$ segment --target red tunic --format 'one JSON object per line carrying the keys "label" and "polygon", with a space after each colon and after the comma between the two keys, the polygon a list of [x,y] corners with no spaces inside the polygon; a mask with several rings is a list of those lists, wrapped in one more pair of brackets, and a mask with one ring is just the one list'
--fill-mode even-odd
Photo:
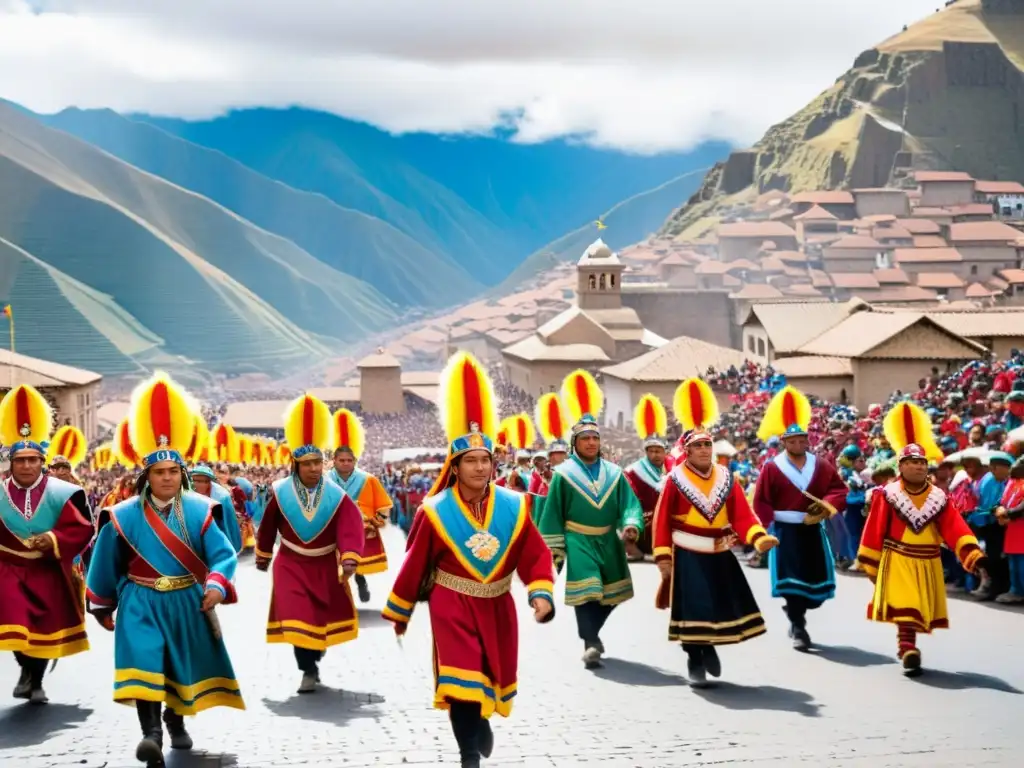
{"label": "red tunic", "polygon": [[[447,529],[434,508],[446,502],[459,505],[469,530],[482,530],[482,525],[451,488],[427,500],[416,514],[408,540],[407,553],[382,616],[401,625],[409,621],[426,579],[435,574],[428,600],[434,644],[435,708],[447,709],[449,700],[480,702],[483,716],[510,714],[517,688],[518,632],[516,607],[507,586],[514,572],[527,585],[529,598],[542,597],[552,602],[554,571],[551,553],[531,520],[528,497],[491,485],[482,519],[493,522],[487,530],[502,538],[503,553],[485,580],[481,580],[458,542],[464,534]],[[504,526],[498,517],[505,517]]]}
{"label": "red tunic", "polygon": [[529,489],[529,493],[541,496],[546,496],[549,489],[549,484],[539,472],[535,471],[532,474]]}
{"label": "red tunic", "polygon": [[[774,522],[775,510],[806,511],[813,502],[808,498],[787,478],[774,461],[769,461],[764,464],[757,482],[753,498],[753,510],[766,528]],[[845,509],[848,489],[834,466],[828,462],[818,458],[811,480],[807,487],[807,492],[817,498],[827,502],[841,512]]]}
{"label": "red tunic", "polygon": [[[642,533],[636,543],[641,552],[647,555],[653,554],[652,535],[652,523],[655,511],[661,492],[661,488],[656,488],[642,476],[636,465],[631,465],[624,470],[624,474],[630,486],[640,502],[643,513],[643,520],[644,524]],[[662,487],[666,483],[662,482]]]}
{"label": "red tunic", "polygon": [[344,495],[332,515],[312,541],[302,541],[280,508],[276,494],[271,492],[257,536],[256,557],[270,559],[278,532],[283,540],[273,564],[273,585],[267,629],[267,642],[286,643],[313,650],[321,650],[354,639],[358,634],[358,616],[348,581],[340,577],[339,560],[359,562],[363,544],[363,517],[355,503]]}
{"label": "red tunic", "polygon": [[[55,546],[47,552],[32,551],[0,521],[0,651],[17,651],[36,658],[55,659],[73,655],[89,649],[84,620],[84,586],[76,575],[72,560],[86,549],[95,531],[88,517],[84,492],[79,489],[62,507],[52,527],[47,533]],[[26,491],[8,479],[3,482],[15,510],[24,510]],[[30,491],[33,508],[37,506],[50,479],[45,478]]]}

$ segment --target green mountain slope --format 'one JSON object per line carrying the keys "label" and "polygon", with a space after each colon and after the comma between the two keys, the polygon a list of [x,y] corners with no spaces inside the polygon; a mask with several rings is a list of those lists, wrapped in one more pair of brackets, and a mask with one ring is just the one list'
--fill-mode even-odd
{"label": "green mountain slope", "polygon": [[70,109],[41,119],[50,126],[64,130],[144,170],[215,201],[258,226],[286,238],[335,269],[366,282],[399,306],[446,306],[482,289],[482,285],[442,251],[432,251],[389,223],[368,214],[341,206],[322,194],[298,190],[255,171],[219,151],[199,146],[147,123],[130,120],[110,110],[85,111]]}
{"label": "green mountain slope", "polygon": [[619,203],[606,212],[600,219],[607,227],[598,231],[595,222],[590,222],[566,234],[530,255],[500,286],[498,290],[510,288],[559,262],[577,260],[594,240],[600,237],[613,249],[620,249],[638,242],[660,229],[682,199],[686,199],[697,187],[703,175],[708,169],[704,168],[684,174],[652,189],[633,196]]}
{"label": "green mountain slope", "polygon": [[[327,355],[336,344],[314,334],[337,335],[373,331],[394,321],[394,309],[369,285],[330,268],[294,244],[257,227],[204,198],[130,166],[62,132],[47,128],[20,112],[0,104],[0,236],[69,277],[111,297],[118,306],[164,340],[164,352],[199,362],[212,370],[240,370],[298,363],[312,355]],[[21,325],[42,320],[20,316]]]}
{"label": "green mountain slope", "polygon": [[12,305],[16,332],[16,351],[30,356],[56,358],[67,365],[114,374],[142,371],[137,359],[162,344],[163,340],[148,330],[106,296],[55,269],[18,247],[0,237],[0,303]]}

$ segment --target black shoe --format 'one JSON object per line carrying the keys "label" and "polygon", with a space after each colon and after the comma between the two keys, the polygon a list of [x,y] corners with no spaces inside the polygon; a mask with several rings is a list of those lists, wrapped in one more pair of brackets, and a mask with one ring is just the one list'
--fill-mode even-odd
{"label": "black shoe", "polygon": [[714,646],[709,645],[704,647],[703,652],[703,666],[708,675],[718,679],[721,675],[721,663]]}
{"label": "black shoe", "polygon": [[146,764],[148,768],[158,768],[164,765],[163,752],[163,729],[161,721],[161,710],[162,706],[159,702],[137,701],[136,706],[143,737],[137,746],[136,755],[137,760]]}
{"label": "black shoe", "polygon": [[789,634],[793,641],[793,649],[803,652],[809,651],[812,645],[810,636],[805,627],[801,627],[791,626]]}
{"label": "black shoe", "polygon": [[593,645],[601,656],[602,656],[606,653],[605,648],[602,641],[598,637]]}
{"label": "black shoe", "polygon": [[481,768],[480,757],[469,757],[461,759],[461,768]]}
{"label": "black shoe", "polygon": [[360,580],[357,583],[358,596],[361,603],[368,603],[371,597],[368,585],[365,580]]}
{"label": "black shoe", "polygon": [[146,764],[148,768],[157,768],[164,765],[162,746],[159,740],[151,736],[147,736],[142,739],[137,746],[136,755],[137,760]]}
{"label": "black shoe", "polygon": [[191,750],[193,747],[193,740],[185,727],[183,717],[169,709],[165,709],[163,715],[163,720],[170,738],[170,748],[177,750]]}
{"label": "black shoe", "polygon": [[903,672],[905,676],[911,678],[920,676],[923,671],[921,663],[921,653],[916,649],[912,649],[905,652],[902,659]]}
{"label": "black shoe", "polygon": [[480,753],[483,758],[490,758],[494,747],[494,735],[490,723],[488,719],[481,718],[478,734],[478,748]]}
{"label": "black shoe", "polygon": [[706,670],[700,657],[695,654],[688,657],[688,663],[687,661],[689,685],[693,688],[703,688],[707,686]]}
{"label": "black shoe", "polygon": [[29,699],[32,691],[32,685],[31,674],[28,669],[22,668],[18,682],[13,691],[13,697],[20,699]]}

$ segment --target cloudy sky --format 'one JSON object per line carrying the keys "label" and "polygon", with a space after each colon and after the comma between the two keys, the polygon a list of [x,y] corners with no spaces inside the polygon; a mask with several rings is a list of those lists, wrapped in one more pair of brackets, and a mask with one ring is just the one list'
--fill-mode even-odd
{"label": "cloudy sky", "polygon": [[521,140],[534,141],[569,134],[587,134],[593,144],[643,151],[686,148],[710,136],[748,145],[770,125],[800,108],[848,68],[857,54],[942,5],[938,0],[565,0],[0,0],[0,96],[47,113],[72,105],[198,118],[213,116],[233,107],[302,105],[364,120],[393,131],[485,131],[502,122],[515,121]]}

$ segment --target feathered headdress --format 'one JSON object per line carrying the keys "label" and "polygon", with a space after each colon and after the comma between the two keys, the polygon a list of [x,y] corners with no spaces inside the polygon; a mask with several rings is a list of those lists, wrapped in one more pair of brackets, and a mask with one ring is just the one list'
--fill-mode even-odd
{"label": "feathered headdress", "polygon": [[811,405],[806,396],[794,387],[787,385],[772,398],[763,417],[757,433],[758,438],[764,441],[776,436],[784,438],[805,435],[810,424],[812,413]]}
{"label": "feathered headdress", "polygon": [[634,411],[634,424],[645,449],[649,447],[667,447],[666,439],[667,427],[667,413],[659,398],[652,394],[645,394],[640,399]]}
{"label": "feathered headdress", "polygon": [[185,467],[184,455],[190,447],[195,429],[195,417],[194,402],[166,373],[156,372],[151,379],[139,385],[133,393],[129,415],[129,428],[132,445],[142,458],[142,466],[147,469],[158,463],[173,462]]}
{"label": "feathered headdress", "polygon": [[334,413],[333,417],[335,429],[335,447],[339,449],[348,449],[357,461],[361,458],[365,445],[365,431],[360,419],[349,409],[341,408]]}
{"label": "feathered headdress", "polygon": [[192,463],[198,463],[208,461],[210,450],[210,432],[205,419],[201,413],[196,413],[195,420],[195,426],[191,443],[189,449],[186,454],[186,460]]}
{"label": "feathered headdress", "polygon": [[333,422],[328,406],[320,399],[307,393],[296,399],[287,409],[284,416],[284,434],[292,450],[292,457],[295,462],[323,459],[323,451],[329,450],[334,438]]}
{"label": "feathered headdress", "polygon": [[275,453],[275,464],[279,467],[287,466],[291,460],[291,452],[287,443],[280,443],[277,447]]}
{"label": "feathered headdress", "polygon": [[104,443],[94,449],[91,463],[94,470],[106,470],[111,467],[114,459],[112,445]]}
{"label": "feathered headdress", "polygon": [[676,389],[673,399],[673,408],[676,418],[682,426],[684,435],[684,445],[700,440],[712,440],[709,430],[719,419],[719,409],[717,400],[710,386],[700,378],[694,377],[685,380]]}
{"label": "feathered headdress", "polygon": [[549,452],[568,452],[568,446],[565,440],[569,429],[568,416],[560,398],[558,394],[553,392],[542,395],[538,400],[536,408],[536,421],[541,437],[548,446]]}
{"label": "feathered headdress", "polygon": [[931,420],[920,406],[910,402],[901,402],[893,406],[886,415],[883,422],[883,431],[892,448],[897,452],[900,461],[910,458],[919,458],[934,461],[941,461],[944,456],[935,439]]}
{"label": "feathered headdress", "polygon": [[571,429],[571,439],[574,444],[576,438],[585,433],[600,434],[597,418],[603,408],[604,398],[603,393],[593,376],[587,371],[580,369],[569,374],[563,381],[561,389],[562,399],[574,423]]}
{"label": "feathered headdress", "polygon": [[219,421],[210,433],[210,459],[219,462],[237,463],[240,458],[240,445],[238,437],[231,425]]}
{"label": "feathered headdress", "polygon": [[131,440],[129,422],[128,418],[124,418],[118,425],[114,433],[113,448],[113,452],[116,459],[126,468],[132,469],[141,464],[141,458],[138,452],[134,447]]}
{"label": "feathered headdress", "polygon": [[508,433],[510,444],[517,451],[528,450],[536,440],[536,430],[533,423],[528,414],[521,413],[506,418],[502,423]]}
{"label": "feathered headdress", "polygon": [[441,375],[439,384],[440,398],[440,421],[449,442],[449,450],[443,467],[429,495],[433,495],[448,487],[452,481],[451,465],[454,459],[470,450],[484,450],[493,454],[494,442],[498,429],[497,403],[492,384],[486,370],[476,358],[467,352],[459,351],[451,357]]}
{"label": "feathered headdress", "polygon": [[15,387],[8,392],[0,403],[0,440],[9,447],[9,458],[13,460],[16,455],[34,455],[45,459],[46,450],[43,444],[48,440],[52,430],[53,412],[48,402],[33,386],[23,384]]}
{"label": "feathered headdress", "polygon": [[88,449],[87,441],[83,432],[76,427],[68,425],[58,429],[51,441],[48,449],[47,460],[51,466],[65,463],[73,469],[85,459]]}

